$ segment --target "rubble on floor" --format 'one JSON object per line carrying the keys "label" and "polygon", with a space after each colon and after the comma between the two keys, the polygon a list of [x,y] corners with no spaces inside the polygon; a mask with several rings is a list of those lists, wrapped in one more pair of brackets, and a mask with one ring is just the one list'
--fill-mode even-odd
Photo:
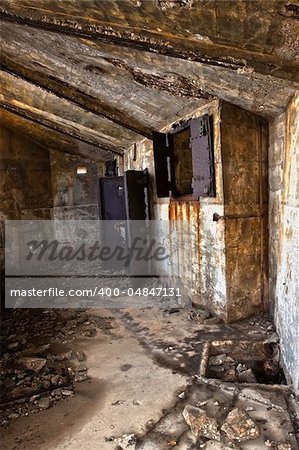
{"label": "rubble on floor", "polygon": [[234,441],[241,442],[246,441],[251,439],[255,439],[260,436],[260,432],[254,421],[250,417],[244,409],[235,408],[228,414],[221,428],[224,432],[229,440]]}
{"label": "rubble on floor", "polygon": [[134,434],[125,434],[118,438],[115,438],[114,441],[118,447],[119,448],[123,450],[136,450],[137,438]]}
{"label": "rubble on floor", "polygon": [[[138,436],[137,450],[163,450],[171,448],[182,450],[202,449],[207,450],[267,450],[270,441],[273,449],[297,449],[295,424],[288,406],[291,390],[285,385],[262,384],[257,380],[250,364],[252,354],[260,362],[270,361],[279,357],[277,339],[270,319],[266,316],[259,315],[247,321],[228,325],[222,323],[208,327],[197,322],[197,315],[195,309],[159,319],[146,311],[124,316],[126,324],[133,331],[140,342],[152,351],[159,364],[179,372],[182,367],[182,361],[188,363],[185,357],[192,359],[197,354],[201,355],[197,365],[186,365],[189,374],[193,374],[189,387],[176,391],[176,404],[173,408],[164,412],[156,425],[152,425],[143,436]],[[230,381],[198,375],[199,367],[204,358],[205,348],[209,349],[205,366],[206,371],[212,366],[231,365],[240,378]],[[192,326],[194,331],[193,338],[185,338],[186,332]],[[210,316],[208,312],[199,312],[204,321]],[[169,327],[176,339],[170,339]],[[212,430],[216,433],[212,436],[208,433]],[[180,315],[185,315],[185,319],[180,319]],[[161,330],[165,330],[163,338],[161,334]],[[162,320],[158,328],[158,320]]]}
{"label": "rubble on floor", "polygon": [[96,336],[98,327],[108,330],[112,327],[110,321],[97,317],[83,310],[76,311],[66,310],[34,310],[19,309],[6,311],[2,321],[1,336],[1,374],[0,385],[1,391],[0,402],[0,424],[4,425],[14,418],[48,408],[63,399],[74,395],[75,383],[85,381],[88,377],[88,368],[84,363],[85,357],[84,352],[77,348],[77,338]]}
{"label": "rubble on floor", "polygon": [[199,324],[213,325],[216,324],[222,323],[222,320],[218,317],[213,316],[210,312],[204,309],[195,308],[190,311],[189,315],[190,319],[194,321]]}
{"label": "rubble on floor", "polygon": [[205,411],[197,407],[190,405],[186,405],[183,411],[183,416],[190,428],[192,432],[196,437],[201,436],[211,439],[219,441],[221,437],[220,433],[216,419],[208,416]]}
{"label": "rubble on floor", "polygon": [[[6,380],[8,393],[15,389],[19,380],[16,370],[28,374],[30,390],[34,382],[44,382],[45,371],[50,370],[50,389],[42,393],[37,391],[28,398],[23,396],[20,401],[14,400],[12,409],[6,404],[5,421],[10,413],[12,418],[32,412],[46,410],[59,401],[73,397],[75,382],[86,379],[88,362],[76,338],[92,344],[84,348],[88,356],[91,347],[98,347],[97,339],[90,340],[100,327],[107,334],[121,339],[134,336],[147,354],[157,365],[176,374],[181,372],[186,383],[179,384],[173,394],[173,404],[165,405],[156,423],[152,419],[144,423],[140,431],[132,420],[126,429],[122,427],[112,436],[109,427],[104,436],[106,444],[100,448],[124,450],[164,450],[172,448],[178,450],[248,450],[296,450],[295,425],[292,420],[289,404],[291,392],[288,386],[264,385],[257,383],[249,386],[201,376],[198,372],[200,363],[204,358],[204,349],[209,347],[206,368],[212,363],[214,367],[233,363],[236,372],[247,377],[247,362],[238,360],[235,353],[250,356],[253,350],[261,358],[266,355],[260,344],[272,339],[273,329],[266,320],[254,317],[252,326],[246,322],[234,324],[202,325],[190,318],[190,311],[168,312],[140,309],[136,311],[107,311],[105,317],[114,316],[115,322],[94,318],[92,311],[59,311],[38,313],[30,310],[30,318],[26,313],[14,312],[10,319],[19,322],[20,330],[13,332],[13,326],[2,332],[5,343],[2,358],[18,362],[19,366],[14,368],[16,380],[9,376],[5,366],[3,375]],[[125,381],[129,380],[134,368],[133,361],[126,356],[116,368]],[[116,397],[112,403],[116,418],[129,404],[125,397]],[[71,382],[62,385],[58,383],[64,376],[59,370],[64,367]],[[248,337],[248,331],[258,331],[259,323],[263,324],[261,333]],[[60,408],[77,400],[78,395],[69,402],[60,403]],[[140,393],[144,406],[149,398],[142,398],[143,383]],[[132,404],[141,405],[135,398],[135,390]],[[23,342],[16,336],[24,336]]]}
{"label": "rubble on floor", "polygon": [[142,437],[138,439],[137,450],[164,450],[168,448],[174,448],[180,450],[192,450],[196,449],[213,450],[243,450],[248,449],[259,450],[297,450],[295,434],[291,419],[287,410],[287,399],[290,393],[285,389],[261,388],[251,389],[247,387],[241,388],[235,388],[227,384],[215,386],[206,384],[199,380],[192,382],[186,392],[186,397],[179,400],[171,410],[166,411],[164,416]]}
{"label": "rubble on floor", "polygon": [[205,353],[207,354],[206,361],[206,367],[202,366],[203,373],[201,374],[211,378],[215,378],[227,382],[253,383],[276,384],[287,384],[279,361],[279,347],[276,341],[269,342],[268,338],[264,341],[213,341],[206,345]]}
{"label": "rubble on floor", "polygon": [[213,378],[218,378],[224,381],[231,382],[239,381],[238,382],[254,383],[258,382],[250,366],[249,365],[240,363],[229,356],[225,354],[221,354],[210,358],[209,363],[209,376]]}
{"label": "rubble on floor", "polygon": [[279,443],[268,440],[265,443],[266,447],[270,449],[268,450],[293,450],[292,447],[292,445],[288,443],[288,444]]}
{"label": "rubble on floor", "polygon": [[190,405],[186,405],[182,413],[184,418],[189,426],[192,433],[197,437],[202,437],[217,441],[221,441],[221,436],[220,429],[225,433],[226,439],[230,442],[241,442],[253,439],[255,439],[260,436],[260,432],[254,421],[250,417],[244,409],[235,408],[229,412],[224,422],[221,427],[220,426],[215,418],[209,417],[205,411],[197,407]]}

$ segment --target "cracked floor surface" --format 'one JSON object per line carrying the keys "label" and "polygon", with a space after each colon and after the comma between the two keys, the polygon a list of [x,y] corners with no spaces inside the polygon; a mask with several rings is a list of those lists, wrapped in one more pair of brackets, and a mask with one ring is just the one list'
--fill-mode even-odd
{"label": "cracked floor surface", "polygon": [[[231,448],[261,450],[265,449],[296,450],[296,426],[292,420],[292,410],[291,393],[286,386],[275,388],[271,386],[247,385],[217,382],[198,376],[202,350],[205,342],[217,340],[258,340],[273,339],[272,320],[262,315],[249,320],[229,325],[220,323],[205,324],[190,316],[190,310],[164,312],[150,309],[134,310],[92,310],[92,316],[111,322],[111,329],[98,327],[95,337],[80,335],[74,338],[76,348],[85,353],[89,379],[75,385],[75,394],[42,411],[13,419],[2,428],[2,448],[12,450],[42,449],[47,450],[100,450],[113,450],[117,448],[115,438],[131,433],[137,436],[136,450],[166,450],[172,448],[179,450],[203,449],[214,450]],[[201,436],[196,437],[191,431],[182,414],[186,405],[198,406],[209,417],[215,418],[220,428],[230,411],[236,408],[245,410],[259,430],[259,437],[242,442],[227,440],[222,432],[220,442]]]}

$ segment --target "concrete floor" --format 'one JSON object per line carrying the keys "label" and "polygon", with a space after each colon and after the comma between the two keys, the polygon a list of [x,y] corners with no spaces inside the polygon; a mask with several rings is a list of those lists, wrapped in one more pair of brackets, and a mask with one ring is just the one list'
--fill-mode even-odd
{"label": "concrete floor", "polygon": [[[215,386],[197,379],[201,351],[204,342],[221,338],[241,339],[245,337],[251,339],[265,338],[273,332],[267,321],[261,327],[260,318],[230,326],[222,324],[212,325],[202,325],[190,319],[188,310],[172,314],[148,309],[129,311],[100,311],[92,312],[103,317],[110,317],[113,328],[109,333],[99,330],[95,338],[78,338],[76,346],[85,352],[90,379],[76,385],[75,396],[61,401],[51,408],[34,414],[12,420],[7,427],[2,429],[2,450],[113,450],[117,447],[113,439],[125,433],[135,433],[138,438],[137,450],[162,450],[172,448],[183,450],[202,448],[213,449],[237,448],[258,450],[269,449],[264,443],[268,439],[277,442],[290,443],[292,450],[297,448],[294,431],[287,408],[287,392],[276,390],[244,387],[234,391],[230,388]],[[262,437],[235,447],[229,447],[217,442],[195,441],[181,414],[185,404],[196,404],[206,402],[210,414],[219,415],[237,405],[252,408],[252,417],[261,427]],[[178,396],[181,392],[185,393],[183,399]]]}

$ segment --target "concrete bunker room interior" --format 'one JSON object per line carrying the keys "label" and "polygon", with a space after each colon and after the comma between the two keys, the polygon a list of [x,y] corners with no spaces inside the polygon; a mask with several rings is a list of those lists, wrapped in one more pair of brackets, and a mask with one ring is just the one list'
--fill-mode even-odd
{"label": "concrete bunker room interior", "polygon": [[[299,3],[295,0],[2,0],[0,7],[1,28],[0,154],[1,372],[0,420],[2,447],[8,450],[44,449],[113,450],[220,449],[290,450],[298,448],[299,342],[299,179],[298,175],[299,81]],[[103,307],[67,307],[55,300],[48,308],[28,307],[31,299],[19,298],[8,308],[7,291],[17,277],[4,270],[9,258],[17,265],[22,252],[8,250],[6,229],[12,221],[33,224],[26,237],[36,239],[38,223],[72,221],[74,234],[81,221],[106,224],[113,240],[113,221],[154,223],[159,237],[165,224],[173,232],[169,246],[177,251],[176,270],[190,304],[187,308],[111,307],[107,297]]]}

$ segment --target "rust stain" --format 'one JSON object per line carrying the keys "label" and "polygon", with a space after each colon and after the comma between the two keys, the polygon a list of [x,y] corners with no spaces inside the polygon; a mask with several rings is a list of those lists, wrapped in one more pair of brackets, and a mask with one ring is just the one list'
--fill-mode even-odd
{"label": "rust stain", "polygon": [[[186,252],[182,251],[178,262],[179,270],[179,275],[187,281],[191,297],[194,298],[194,294],[198,291],[199,281],[198,283],[200,268],[200,219],[199,215],[200,211],[200,203],[197,201],[186,201],[170,200],[168,211],[168,216],[171,223],[171,227],[176,227],[178,233],[175,235],[178,237],[177,241],[171,244],[176,247],[178,246],[184,249],[188,248],[187,257],[186,256]],[[182,220],[185,224],[179,224]],[[190,225],[186,227],[186,222]]]}

